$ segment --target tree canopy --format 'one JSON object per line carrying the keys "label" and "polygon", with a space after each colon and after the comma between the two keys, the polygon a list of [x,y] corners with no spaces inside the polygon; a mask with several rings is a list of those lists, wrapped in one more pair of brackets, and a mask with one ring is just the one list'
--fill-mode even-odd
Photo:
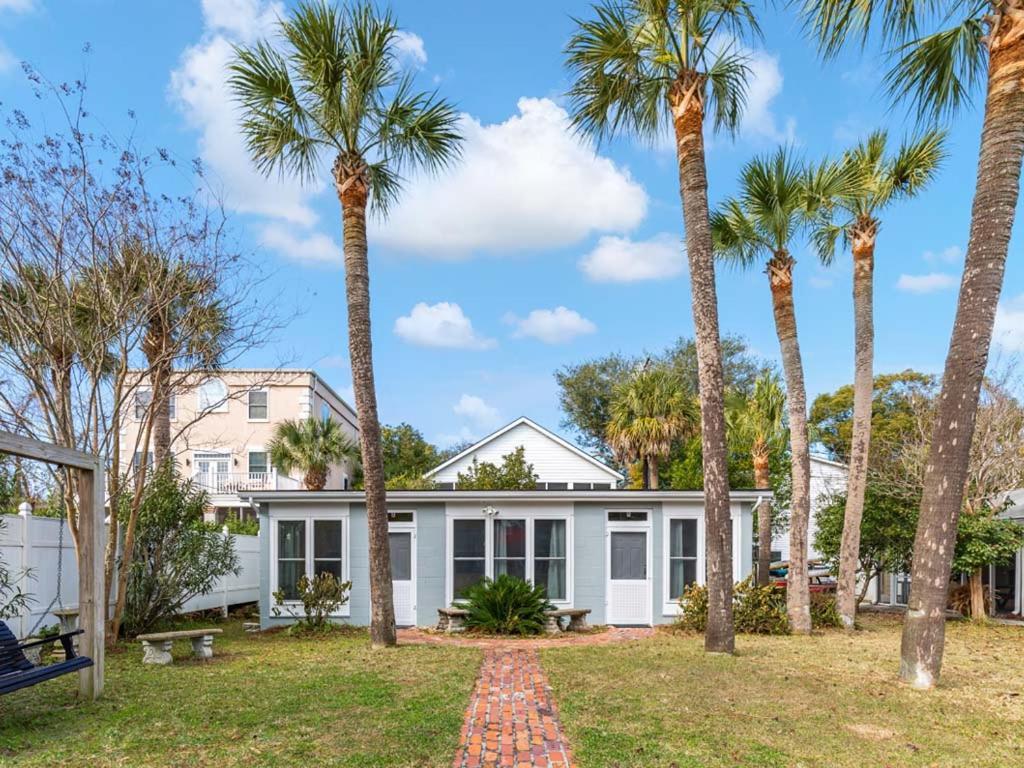
{"label": "tree canopy", "polygon": [[501,464],[497,465],[491,462],[474,460],[471,466],[464,472],[458,473],[456,484],[457,490],[530,490],[535,488],[538,478],[531,463],[526,462],[524,446],[519,446],[512,452],[503,456]]}

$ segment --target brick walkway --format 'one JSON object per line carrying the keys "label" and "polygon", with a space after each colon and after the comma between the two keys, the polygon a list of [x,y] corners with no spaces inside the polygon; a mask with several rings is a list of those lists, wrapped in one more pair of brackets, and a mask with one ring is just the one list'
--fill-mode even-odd
{"label": "brick walkway", "polygon": [[497,766],[519,768],[541,766],[549,768],[569,768],[574,765],[554,708],[547,679],[541,668],[536,649],[515,649],[506,647],[487,649],[463,728],[461,745],[452,764],[454,768],[479,768]]}

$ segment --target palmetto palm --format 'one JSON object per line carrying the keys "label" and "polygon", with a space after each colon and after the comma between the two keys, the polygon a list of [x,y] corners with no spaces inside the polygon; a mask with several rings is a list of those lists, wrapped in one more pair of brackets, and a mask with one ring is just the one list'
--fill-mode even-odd
{"label": "palmetto palm", "polygon": [[905,2],[864,3],[860,0],[805,0],[804,13],[824,55],[833,55],[848,43],[864,45],[876,30],[893,64],[885,80],[894,99],[907,99],[922,119],[951,115],[968,106],[984,87],[985,104],[970,232],[958,305],[944,372],[916,534],[907,617],[904,623],[900,676],[916,687],[931,688],[938,680],[942,662],[948,582],[978,406],[1019,193],[1024,144],[1024,0],[909,0]]}
{"label": "palmetto palm", "polygon": [[593,8],[593,19],[579,20],[565,52],[574,82],[569,93],[575,126],[601,140],[621,132],[654,143],[670,132],[674,135],[685,226],[700,385],[709,616],[704,645],[708,651],[732,652],[734,645],[732,622],[732,561],[722,365],[712,244],[710,232],[703,130],[705,118],[710,111],[716,129],[735,130],[744,107],[749,70],[742,43],[760,34],[751,4],[743,0],[604,0]]}
{"label": "palmetto palm", "polygon": [[457,157],[460,145],[455,108],[434,94],[415,91],[411,75],[401,73],[397,59],[398,28],[391,16],[363,3],[335,9],[322,2],[305,2],[279,23],[279,40],[238,49],[230,73],[230,87],[243,108],[242,129],[252,159],[264,173],[284,172],[308,179],[319,173],[322,162],[331,162],[331,177],[342,209],[346,291],[350,356],[359,425],[369,530],[371,611],[371,639],[375,646],[396,643],[390,569],[385,488],[373,370],[369,307],[370,301],[366,230],[367,206],[384,214],[401,189],[401,173],[418,168],[430,171],[440,169]]}
{"label": "palmetto palm", "polygon": [[273,436],[267,447],[271,464],[279,471],[286,474],[296,471],[303,472],[303,484],[309,490],[321,490],[325,487],[331,466],[344,461],[359,461],[359,446],[345,434],[337,421],[310,416],[302,420],[286,420],[276,425]]}
{"label": "palmetto palm", "polygon": [[[759,489],[771,488],[769,469],[772,453],[784,448],[788,434],[785,422],[786,395],[777,374],[767,370],[755,382],[751,396],[727,413],[731,441],[743,450],[749,451],[752,460],[755,486]],[[771,502],[764,502],[758,510],[758,547],[757,580],[760,585],[768,584],[771,556]]]}
{"label": "palmetto palm", "polygon": [[854,401],[849,473],[839,567],[837,603],[844,626],[853,629],[858,597],[857,574],[859,562],[860,531],[867,481],[873,393],[873,284],[874,252],[882,211],[898,200],[915,196],[933,179],[944,156],[942,131],[929,130],[899,146],[894,153],[887,153],[887,133],[878,130],[845,154],[841,161],[856,178],[856,191],[834,202],[836,218],[819,226],[816,239],[824,259],[831,260],[837,239],[841,236],[853,254],[853,281],[855,357]]}
{"label": "palmetto palm", "polygon": [[790,252],[792,242],[810,227],[825,202],[845,196],[852,184],[841,166],[825,163],[811,170],[795,160],[791,152],[781,148],[771,156],[750,161],[741,172],[739,197],[726,201],[710,218],[716,249],[722,257],[746,269],[764,259],[771,291],[776,330],[780,345],[786,386],[791,445],[792,491],[790,526],[790,564],[788,572],[787,609],[793,631],[806,633],[811,630],[807,565],[808,528],[810,511],[809,456],[805,384],[793,300],[793,268],[795,261]]}
{"label": "palmetto palm", "polygon": [[625,462],[643,461],[644,471],[643,488],[658,489],[658,460],[669,454],[673,443],[695,430],[699,423],[699,410],[695,403],[686,396],[678,379],[667,371],[657,368],[644,368],[614,388],[610,408],[610,420],[606,430],[607,440],[619,460]]}

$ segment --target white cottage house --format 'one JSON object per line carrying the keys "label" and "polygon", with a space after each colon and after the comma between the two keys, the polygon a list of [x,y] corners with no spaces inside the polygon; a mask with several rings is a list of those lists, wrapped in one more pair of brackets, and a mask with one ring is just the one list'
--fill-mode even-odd
{"label": "white cottage house", "polygon": [[[388,492],[388,509],[396,618],[400,625],[435,625],[438,610],[459,602],[465,588],[482,578],[508,573],[545,585],[549,599],[559,607],[589,608],[591,621],[598,624],[649,625],[671,621],[676,614],[678,598],[687,584],[705,581],[703,493],[699,492],[622,490],[620,473],[530,420],[522,417],[492,434],[428,473],[437,485],[433,490]],[[255,492],[248,498],[259,514],[261,550],[261,625],[266,628],[292,620],[271,611],[273,593],[279,590],[294,597],[297,578],[326,570],[353,584],[349,602],[339,610],[335,620],[361,625],[370,623],[368,541],[365,500],[361,492],[284,490]],[[520,445],[539,478],[536,489],[519,491],[464,491],[453,488],[457,475],[475,459],[496,462]],[[754,490],[731,493],[734,579],[744,579],[752,569],[752,506],[768,492]]]}

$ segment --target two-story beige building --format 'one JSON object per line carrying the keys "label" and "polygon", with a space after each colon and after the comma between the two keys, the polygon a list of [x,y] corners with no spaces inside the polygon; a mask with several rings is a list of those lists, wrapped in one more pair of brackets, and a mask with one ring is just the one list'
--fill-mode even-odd
{"label": "two-story beige building", "polygon": [[[277,424],[288,419],[303,419],[312,415],[337,421],[354,441],[358,436],[356,412],[313,370],[288,370],[234,369],[196,376],[176,383],[170,405],[172,448],[179,471],[192,478],[209,493],[212,507],[210,518],[221,522],[227,515],[252,516],[240,496],[254,491],[302,489],[301,473],[286,477],[270,465],[267,448]],[[121,433],[121,467],[138,466],[141,461],[140,439],[151,392],[143,386],[137,389]],[[354,468],[346,463],[330,467],[326,490],[347,490],[351,485]]]}

